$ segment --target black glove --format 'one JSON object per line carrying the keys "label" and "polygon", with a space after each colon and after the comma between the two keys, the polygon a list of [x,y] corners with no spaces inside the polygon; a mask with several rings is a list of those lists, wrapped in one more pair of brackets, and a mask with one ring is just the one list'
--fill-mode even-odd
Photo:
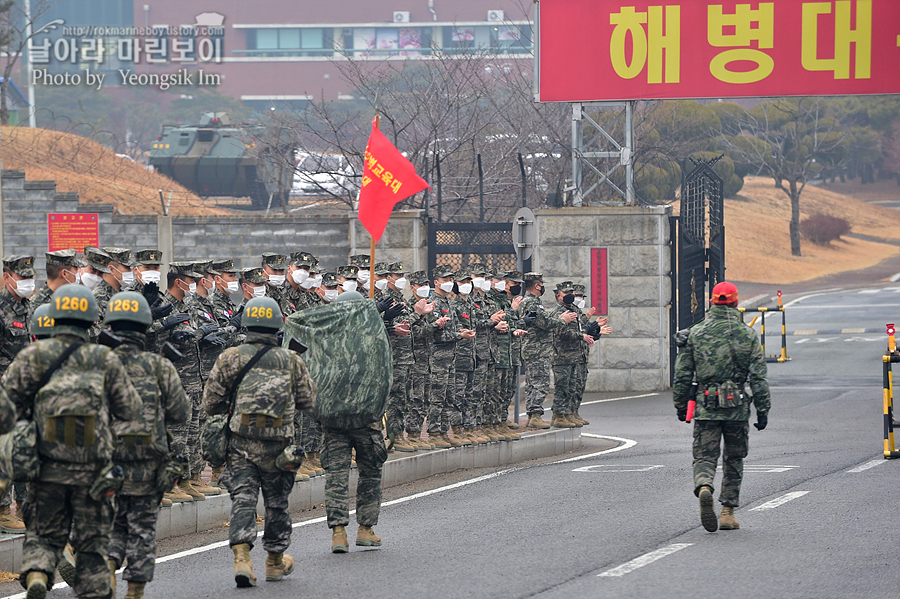
{"label": "black glove", "polygon": [[754,425],[760,432],[766,428],[768,422],[768,418],[767,413],[763,413],[757,412],[757,421]]}
{"label": "black glove", "polygon": [[600,335],[600,325],[595,321],[589,321],[584,327],[584,332],[589,335],[595,340],[599,339]]}
{"label": "black glove", "polygon": [[200,342],[202,346],[219,347],[223,347],[227,345],[227,342],[215,333],[211,333],[202,338]]}
{"label": "black glove", "polygon": [[157,302],[158,305],[151,307],[151,316],[153,320],[159,320],[159,319],[169,315],[175,308],[170,304],[165,304]]}
{"label": "black glove", "polygon": [[679,421],[686,422],[687,410],[686,408],[683,409],[678,409],[677,412],[677,416]]}
{"label": "black glove", "polygon": [[394,300],[391,296],[386,296],[380,300],[376,301],[376,307],[379,313],[383,313],[394,304]]}
{"label": "black glove", "polygon": [[241,320],[242,322],[242,316],[244,308],[242,307],[229,319],[228,324],[234,327],[237,329],[241,329],[242,325]]}
{"label": "black glove", "polygon": [[147,283],[143,285],[142,293],[145,298],[151,306],[158,301],[159,297],[159,287],[157,283]]}
{"label": "black glove", "polygon": [[186,343],[194,338],[194,333],[190,331],[174,331],[169,337],[169,341],[174,344],[179,345]]}
{"label": "black glove", "polygon": [[218,331],[219,328],[217,324],[213,323],[209,323],[203,325],[198,328],[198,332],[201,337],[205,337]]}
{"label": "black glove", "polygon": [[283,346],[284,333],[284,329],[280,329],[276,334],[276,339],[279,346]]}
{"label": "black glove", "polygon": [[384,311],[383,318],[389,322],[402,314],[405,307],[405,303],[396,303]]}
{"label": "black glove", "polygon": [[537,312],[530,312],[523,316],[523,320],[526,327],[531,325],[537,318]]}
{"label": "black glove", "polygon": [[177,313],[166,317],[160,321],[163,330],[169,330],[182,323],[189,322],[190,318],[189,314],[183,313]]}

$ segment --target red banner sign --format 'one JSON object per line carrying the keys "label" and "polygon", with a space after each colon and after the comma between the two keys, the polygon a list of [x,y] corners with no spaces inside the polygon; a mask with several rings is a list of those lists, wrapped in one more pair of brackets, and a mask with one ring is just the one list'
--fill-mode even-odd
{"label": "red banner sign", "polygon": [[92,246],[97,247],[99,243],[99,224],[98,213],[48,213],[48,251],[54,251],[66,249],[76,249],[82,253],[85,246]]}
{"label": "red banner sign", "polygon": [[590,298],[590,302],[589,306],[595,307],[598,315],[608,315],[607,256],[607,248],[591,248],[591,266],[590,277],[591,281]]}
{"label": "red banner sign", "polygon": [[539,0],[538,52],[540,101],[572,102],[653,99],[882,94],[900,93],[900,3],[896,0],[783,0],[765,2],[742,0]]}

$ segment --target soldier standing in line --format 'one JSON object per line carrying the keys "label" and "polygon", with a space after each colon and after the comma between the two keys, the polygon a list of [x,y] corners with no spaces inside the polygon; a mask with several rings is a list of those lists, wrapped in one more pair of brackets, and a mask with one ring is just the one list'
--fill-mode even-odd
{"label": "soldier standing in line", "polygon": [[383,314],[388,337],[392,348],[392,360],[393,374],[392,385],[387,401],[385,416],[388,427],[393,434],[393,449],[405,452],[413,452],[421,448],[404,436],[411,384],[411,367],[414,362],[410,319],[415,313],[411,307],[405,303],[403,296],[395,287],[391,288],[391,270],[387,263],[382,262],[375,265],[375,300],[384,303],[392,303],[400,313],[389,319]]}
{"label": "soldier standing in line", "polygon": [[[707,531],[740,529],[733,510],[739,505],[744,459],[748,453],[750,406],[751,400],[756,410],[757,421],[754,425],[760,432],[766,428],[771,405],[766,362],[757,334],[742,321],[738,309],[738,290],[734,284],[724,281],[713,287],[710,308],[705,319],[690,329],[685,337],[680,331],[682,345],[676,360],[673,388],[673,399],[679,420],[685,421],[694,377],[698,382],[693,433],[693,466],[694,494],[699,498],[701,522]],[[723,507],[718,522],[713,503],[714,481],[720,451],[722,456],[723,476],[719,500]],[[745,387],[749,383],[753,396],[746,396]]]}
{"label": "soldier standing in line", "polygon": [[152,249],[145,249],[134,253],[134,264],[133,271],[136,278],[130,287],[122,287],[120,291],[134,291],[142,294],[147,300],[154,318],[154,322],[148,331],[147,347],[149,351],[158,353],[169,334],[169,332],[187,319],[186,314],[171,314],[173,307],[163,300],[163,294],[160,290],[162,258],[163,254],[160,250]]}
{"label": "soldier standing in line", "polygon": [[237,270],[232,259],[211,261],[209,273],[213,275],[215,286],[212,299],[214,309],[213,313],[220,327],[233,327],[236,332],[241,330],[239,309],[231,299],[231,295],[240,292],[241,288],[238,281]]}
{"label": "soldier standing in line", "polygon": [[[596,308],[592,306],[586,310],[585,286],[576,283],[573,287],[575,298],[574,305],[581,312],[579,319],[584,332],[592,336],[596,342],[601,335],[609,335],[613,330],[607,325],[608,319],[600,316],[596,322],[589,319],[595,314]],[[575,394],[575,401],[571,415],[573,421],[582,425],[586,425],[590,423],[582,417],[579,412],[586,385],[588,370],[588,360],[592,345],[583,344],[582,349],[582,359],[578,364],[576,369],[577,383]]]}
{"label": "soldier standing in line", "polygon": [[104,282],[111,286],[116,292],[128,289],[134,284],[135,276],[132,270],[135,264],[133,260],[131,249],[113,247],[106,247],[102,250],[110,256],[110,261],[108,265],[110,269],[110,276],[104,276]]}
{"label": "soldier standing in line", "polygon": [[262,266],[267,278],[266,291],[266,295],[272,298],[281,305],[283,303],[285,292],[286,270],[290,259],[285,255],[272,252],[267,252],[262,254]]}
{"label": "soldier standing in line", "polygon": [[[266,551],[266,581],[280,581],[294,570],[293,557],[284,554],[291,541],[291,522],[288,499],[295,480],[295,473],[278,469],[276,458],[295,441],[294,418],[297,411],[312,409],[315,401],[315,387],[299,354],[278,346],[276,334],[283,326],[283,318],[277,303],[271,298],[253,298],[247,302],[242,320],[248,332],[244,344],[224,351],[212,371],[205,390],[203,406],[208,415],[223,414],[231,410],[226,468],[220,480],[229,491],[232,500],[229,539],[234,555],[234,577],[238,587],[256,586],[257,580],[252,568],[250,552],[257,538],[256,510],[260,489],[265,503],[265,529],[262,542]],[[247,372],[235,390],[236,380],[249,361],[257,356],[259,360]]]}
{"label": "soldier standing in line", "polygon": [[308,307],[307,295],[300,285],[309,279],[309,265],[308,261],[304,266],[298,263],[302,261],[302,252],[295,252],[290,255],[290,260],[286,269],[286,281],[284,286],[285,291],[281,305],[282,312],[287,316]]}
{"label": "soldier standing in line", "polygon": [[[438,440],[431,438],[426,441],[421,438],[431,393],[430,356],[433,351],[434,303],[427,300],[432,295],[426,271],[415,271],[409,278],[415,301],[425,300],[425,306],[430,307],[430,314],[411,323],[412,343],[415,350],[413,355],[414,361],[410,371],[411,385],[405,428],[411,443],[424,449],[436,449]],[[450,447],[449,443],[440,442],[442,447]]]}
{"label": "soldier standing in line", "polygon": [[340,287],[340,293],[351,291],[356,291],[359,289],[358,276],[360,271],[358,266],[354,265],[345,265],[337,267],[337,281]]}
{"label": "soldier standing in line", "polygon": [[507,426],[508,410],[508,390],[511,386],[511,370],[513,366],[512,350],[513,352],[512,333],[516,330],[517,314],[512,305],[510,296],[506,291],[508,283],[504,271],[493,272],[491,291],[489,295],[497,311],[491,317],[496,323],[496,337],[495,375],[492,379],[493,386],[489,392],[489,401],[493,402],[492,413],[492,431],[503,440],[511,441],[521,437],[513,431]]}
{"label": "soldier standing in line", "polygon": [[349,258],[350,265],[357,267],[357,283],[366,293],[362,293],[363,297],[368,297],[370,272],[370,255],[361,254],[359,255],[354,255]]}
{"label": "soldier standing in line", "polygon": [[[552,360],[555,386],[551,426],[558,428],[570,428],[582,426],[581,421],[573,419],[573,411],[577,403],[578,379],[577,368],[583,359],[583,345],[593,346],[594,339],[583,331],[581,323],[577,318],[562,327],[556,329],[554,335],[554,344],[555,354]],[[568,312],[574,312],[578,317],[581,313],[574,304],[574,284],[569,280],[557,285],[556,293],[557,307],[550,313],[551,318],[557,318]]]}
{"label": "soldier standing in line", "polygon": [[89,334],[92,342],[96,342],[109,300],[118,291],[106,281],[106,277],[113,277],[109,266],[111,256],[98,248],[87,246],[84,249],[83,261],[85,265],[82,269],[81,283],[91,291],[98,305],[99,320],[90,329]]}
{"label": "soldier standing in line", "polygon": [[[3,270],[4,288],[0,295],[0,305],[2,340],[0,344],[0,376],[5,372],[17,354],[32,341],[28,330],[34,332],[29,320],[28,298],[34,293],[34,256],[14,255],[3,258]],[[24,534],[25,525],[21,517],[21,512],[25,498],[26,491],[24,482],[9,485],[0,498],[0,531],[10,534]],[[11,501],[14,489],[17,508],[15,515],[11,511]]]}
{"label": "soldier standing in line", "polygon": [[[514,398],[520,382],[520,369],[522,365],[522,351],[523,339],[528,332],[522,319],[521,306],[524,300],[522,293],[522,287],[524,280],[520,271],[513,270],[505,272],[506,288],[507,293],[510,297],[510,306],[512,310],[510,323],[512,328],[512,334],[510,338],[510,361],[511,365],[507,389],[505,395],[506,402],[504,406],[504,423],[508,429],[518,429],[520,425],[515,422],[515,416],[510,420],[508,412],[510,408],[514,406]],[[514,434],[516,439],[520,437],[514,430],[509,431]]]}
{"label": "soldier standing in line", "polygon": [[240,279],[239,283],[244,296],[240,309],[243,310],[250,299],[262,297],[267,297],[267,285],[268,279],[264,271],[261,267],[253,267],[241,270]]}
{"label": "soldier standing in line", "polygon": [[77,259],[77,252],[74,248],[45,253],[47,280],[44,284],[30,299],[28,303],[28,312],[29,321],[35,309],[41,305],[48,303],[52,294],[64,284],[76,284],[81,281],[77,271],[83,263]]}
{"label": "soldier standing in line", "polygon": [[544,412],[543,403],[550,390],[550,381],[551,363],[554,352],[554,331],[578,318],[576,313],[567,311],[555,318],[550,316],[550,312],[545,309],[540,299],[546,289],[542,279],[542,273],[531,272],[524,275],[526,294],[522,306],[523,319],[529,333],[524,339],[523,350],[523,359],[526,382],[526,411],[528,415],[527,426],[540,429],[549,429],[551,424],[541,418]]}
{"label": "soldier standing in line", "polygon": [[292,276],[295,281],[302,281],[299,283],[298,304],[298,310],[320,305],[324,302],[317,292],[318,287],[321,285],[322,279],[321,269],[318,265],[318,258],[307,252],[298,252],[295,262],[296,269]]}
{"label": "soldier standing in line", "polygon": [[[113,515],[112,499],[90,492],[96,482],[104,480],[112,467],[115,420],[132,421],[140,415],[141,402],[120,360],[109,348],[88,343],[88,329],[97,317],[96,302],[87,288],[80,285],[62,285],[51,296],[49,316],[54,319],[53,337],[30,345],[19,353],[0,381],[0,406],[10,398],[15,405],[18,419],[35,421],[38,433],[38,450],[41,462],[39,479],[29,483],[25,517],[27,529],[20,580],[30,599],[43,599],[53,584],[53,577],[67,541],[71,542],[76,554],[76,575],[73,590],[78,598],[109,596],[111,578],[107,563],[108,537]],[[38,386],[51,366],[56,367],[46,384]]]}
{"label": "soldier standing in line", "polygon": [[322,300],[322,304],[328,304],[336,300],[339,295],[341,290],[337,275],[331,272],[324,273],[322,282],[319,288],[317,288],[317,293]]}
{"label": "soldier standing in line", "polygon": [[156,551],[156,523],[163,492],[169,490],[157,488],[157,472],[170,459],[167,427],[183,424],[191,415],[191,407],[176,370],[170,361],[159,355],[145,351],[146,331],[152,323],[149,305],[142,295],[131,291],[115,295],[103,321],[123,343],[114,349],[127,371],[130,380],[142,402],[140,417],[131,422],[119,423],[114,426],[118,441],[113,458],[124,470],[124,483],[117,495],[115,516],[109,546],[109,567],[114,581],[117,568],[125,564],[123,579],[129,583],[125,599],[142,599],[145,585],[153,579]]}
{"label": "soldier standing in line", "polygon": [[491,312],[489,303],[486,298],[484,288],[491,283],[484,278],[488,268],[482,263],[473,263],[469,268],[472,278],[471,308],[473,315],[473,324],[476,331],[475,344],[476,362],[473,380],[472,397],[473,414],[475,419],[475,428],[472,432],[474,436],[479,438],[484,442],[492,442],[500,439],[498,435],[495,440],[484,430],[484,426],[487,421],[486,416],[490,414],[490,409],[486,403],[486,384],[491,371],[491,337],[495,324],[490,318]]}
{"label": "soldier standing in line", "polygon": [[435,287],[432,297],[434,304],[434,314],[438,317],[434,322],[433,338],[434,343],[431,359],[431,394],[427,416],[429,438],[435,438],[436,447],[440,447],[439,442],[453,446],[472,445],[469,439],[457,436],[456,431],[451,431],[451,413],[454,405],[456,345],[461,340],[475,339],[475,331],[462,326],[449,300],[454,286],[452,269],[448,266],[438,266],[431,272]]}

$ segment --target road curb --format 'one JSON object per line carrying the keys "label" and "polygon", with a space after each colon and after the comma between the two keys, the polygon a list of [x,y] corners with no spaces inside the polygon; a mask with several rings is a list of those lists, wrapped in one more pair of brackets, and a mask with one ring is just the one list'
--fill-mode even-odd
{"label": "road curb", "polygon": [[[525,432],[520,440],[429,451],[399,456],[394,455],[385,463],[383,471],[383,486],[387,488],[458,470],[502,466],[565,453],[580,448],[582,444],[580,428]],[[156,538],[161,539],[191,534],[223,526],[230,518],[231,501],[228,495],[206,497],[206,501],[174,504],[170,508],[160,508]],[[295,484],[289,499],[289,508],[292,512],[313,507],[325,501],[325,475]],[[0,539],[0,571],[19,573],[22,562],[22,549],[25,535],[2,535]],[[355,468],[351,471],[351,490],[356,488],[357,472]],[[257,513],[264,514],[263,503],[260,497]]]}

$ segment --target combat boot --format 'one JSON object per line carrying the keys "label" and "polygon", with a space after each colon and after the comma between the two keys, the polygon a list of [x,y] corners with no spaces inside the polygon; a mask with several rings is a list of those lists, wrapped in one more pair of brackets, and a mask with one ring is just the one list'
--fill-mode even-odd
{"label": "combat boot", "polygon": [[60,576],[69,586],[74,588],[76,575],[75,565],[76,561],[74,551],[71,545],[67,543],[64,548],[63,557],[59,562],[57,566],[57,569],[60,574]]}
{"label": "combat boot", "polygon": [[210,486],[214,486],[219,488],[225,490],[224,486],[218,482],[224,467],[218,467],[216,468],[212,468],[211,473],[209,484]]}
{"label": "combat boot", "polygon": [[547,422],[542,419],[540,414],[536,413],[530,415],[527,422],[527,426],[532,428],[541,429],[549,429],[551,425]]}
{"label": "combat boot", "polygon": [[448,431],[447,436],[451,441],[451,443],[455,442],[459,444],[454,444],[454,446],[463,446],[472,445],[471,440],[467,438],[464,434],[461,435],[457,427],[454,427],[452,431]]}
{"label": "combat boot", "polygon": [[26,528],[23,522],[12,514],[10,506],[5,506],[0,509],[0,531],[9,534],[24,534]]}
{"label": "combat boot", "polygon": [[160,506],[161,507],[170,507],[173,505],[173,501],[167,497],[165,496],[161,499]]}
{"label": "combat boot", "polygon": [[199,492],[205,496],[215,496],[219,495],[223,492],[220,488],[208,485],[201,480],[199,472],[192,477],[190,483],[193,489]]}
{"label": "combat boot", "polygon": [[[144,595],[145,582],[138,582],[128,581],[128,589],[124,599],[143,599]],[[113,594],[113,598],[115,598],[115,594]]]}
{"label": "combat boot", "polygon": [[310,478],[318,476],[318,472],[312,465],[308,457],[307,457],[302,461],[301,466],[297,469],[298,475],[301,474],[305,475]]}
{"label": "combat boot", "polygon": [[558,415],[555,412],[551,421],[551,427],[556,428],[573,428],[576,426],[573,422],[568,419],[567,415]]}
{"label": "combat boot", "polygon": [[475,427],[470,427],[465,430],[466,437],[475,445],[484,444],[488,442],[488,439],[480,436],[476,431]]}
{"label": "combat boot", "polygon": [[335,526],[333,530],[332,539],[332,553],[347,553],[349,550],[347,534],[344,526]]}
{"label": "combat boot", "polygon": [[520,425],[514,421],[508,420],[504,422],[509,429],[516,430],[520,428]]}
{"label": "combat boot", "polygon": [[238,588],[245,588],[257,585],[257,580],[252,568],[252,563],[250,555],[250,545],[246,544],[238,544],[231,547],[234,553],[234,578]]}
{"label": "combat boot", "polygon": [[326,473],[322,465],[319,452],[314,452],[310,460],[311,464],[315,469],[320,476]]}
{"label": "combat boot", "polygon": [[581,428],[584,424],[584,421],[578,417],[573,413],[565,416],[565,419],[569,422],[575,427]]}
{"label": "combat boot", "polygon": [[416,448],[403,438],[403,434],[402,432],[395,435],[393,443],[393,447],[397,450],[403,452],[412,452],[416,451]]}
{"label": "combat boot", "polygon": [[115,560],[109,559],[107,562],[111,578],[110,583],[112,593],[111,597],[115,598],[117,589],[116,584],[116,572],[118,565]]}
{"label": "combat boot", "polygon": [[184,492],[177,486],[175,486],[172,491],[164,494],[164,497],[167,498],[174,503],[178,503],[187,502],[193,501],[193,497],[189,495]]}
{"label": "combat boot", "polygon": [[380,537],[376,536],[371,527],[359,525],[356,541],[356,546],[379,547],[382,545]]}
{"label": "combat boot", "polygon": [[700,510],[701,522],[704,528],[709,532],[715,532],[718,528],[718,520],[715,511],[712,490],[709,486],[701,486],[698,496],[700,505]]}
{"label": "combat boot", "polygon": [[27,590],[26,599],[45,599],[47,592],[48,576],[42,572],[32,571],[27,574],[26,581],[26,588]]}
{"label": "combat boot", "polygon": [[427,450],[431,450],[435,448],[432,444],[422,439],[420,433],[410,433],[408,436],[408,441],[412,445],[417,449]]}
{"label": "combat boot", "polygon": [[582,425],[588,425],[591,423],[588,421],[579,415],[581,414],[579,414],[577,410],[574,415],[581,421]]}
{"label": "combat boot", "polygon": [[429,441],[433,444],[436,449],[445,449],[453,447],[453,446],[445,436],[437,433],[433,435],[429,435]]}
{"label": "combat boot", "polygon": [[471,434],[473,441],[479,444],[486,444],[491,442],[490,438],[485,434],[480,426],[477,426],[471,429]]}
{"label": "combat boot", "polygon": [[740,523],[734,519],[734,508],[732,507],[723,506],[720,516],[719,523],[719,529],[724,530],[735,530],[740,528]]}
{"label": "combat boot", "polygon": [[310,480],[310,476],[301,472],[298,470],[295,475],[295,482],[305,482]]}
{"label": "combat boot", "polygon": [[488,437],[491,442],[496,442],[504,439],[504,437],[498,433],[496,429],[496,425],[487,425],[482,428],[484,434]]}
{"label": "combat boot", "polygon": [[500,434],[504,436],[507,441],[519,440],[522,436],[510,429],[507,422],[504,422],[499,425],[498,429]]}
{"label": "combat boot", "polygon": [[268,552],[266,560],[266,581],[280,581],[286,576],[290,575],[294,568],[294,561],[292,556],[281,553],[276,553]]}
{"label": "combat boot", "polygon": [[190,496],[193,501],[203,501],[207,498],[204,494],[194,488],[190,480],[184,480],[179,483],[178,488],[185,494]]}

